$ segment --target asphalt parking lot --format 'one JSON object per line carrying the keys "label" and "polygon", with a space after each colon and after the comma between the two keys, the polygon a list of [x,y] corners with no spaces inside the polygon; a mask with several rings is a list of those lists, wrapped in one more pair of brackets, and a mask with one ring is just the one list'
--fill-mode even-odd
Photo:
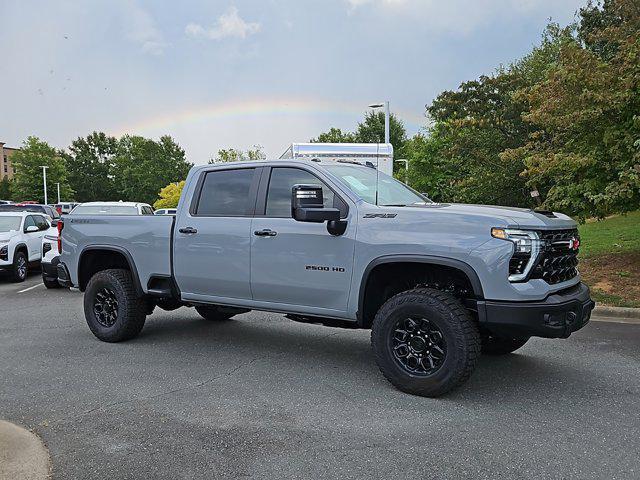
{"label": "asphalt parking lot", "polygon": [[24,284],[13,284],[0,277],[0,417],[36,430],[51,452],[54,479],[115,478],[398,478],[639,478],[640,325],[593,322],[566,341],[532,339],[519,353],[499,358],[485,356],[466,387],[438,400],[416,397],[396,391],[379,373],[370,352],[368,331],[355,331],[300,324],[272,314],[248,313],[226,323],[206,323],[190,308],[167,312],[157,310],[148,320],[141,336],[130,342],[109,345],[95,339],[84,322],[81,293],[62,290],[46,290],[35,273]]}

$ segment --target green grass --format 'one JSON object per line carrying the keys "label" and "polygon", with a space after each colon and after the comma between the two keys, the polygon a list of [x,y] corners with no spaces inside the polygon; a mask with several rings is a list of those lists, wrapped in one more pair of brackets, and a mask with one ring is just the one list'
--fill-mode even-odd
{"label": "green grass", "polygon": [[591,289],[591,295],[598,305],[605,305],[621,307],[625,307],[640,308],[640,301],[632,300],[625,299],[619,296],[599,291],[595,289]]}
{"label": "green grass", "polygon": [[579,226],[579,230],[581,239],[580,254],[583,258],[595,255],[614,253],[640,251],[640,211],[636,211],[626,215],[622,215],[609,218],[599,221],[591,221]]}

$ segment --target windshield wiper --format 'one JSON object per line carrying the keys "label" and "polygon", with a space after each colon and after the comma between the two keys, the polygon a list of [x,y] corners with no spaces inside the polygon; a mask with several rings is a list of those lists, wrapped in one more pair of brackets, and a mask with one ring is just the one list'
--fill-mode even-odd
{"label": "windshield wiper", "polygon": [[405,207],[408,205],[406,204],[384,204],[379,206],[392,207]]}

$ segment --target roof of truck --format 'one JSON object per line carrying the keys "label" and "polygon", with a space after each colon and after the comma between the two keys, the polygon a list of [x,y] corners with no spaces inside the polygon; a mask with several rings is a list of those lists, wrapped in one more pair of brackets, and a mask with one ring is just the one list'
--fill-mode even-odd
{"label": "roof of truck", "polygon": [[200,170],[212,166],[262,166],[266,164],[270,165],[277,164],[281,164],[287,162],[297,164],[316,165],[333,165],[337,164],[354,165],[358,165],[369,168],[373,165],[370,160],[358,159],[349,159],[316,158],[301,158],[285,158],[262,160],[252,160],[232,162],[220,162],[211,164],[199,165],[196,167]]}

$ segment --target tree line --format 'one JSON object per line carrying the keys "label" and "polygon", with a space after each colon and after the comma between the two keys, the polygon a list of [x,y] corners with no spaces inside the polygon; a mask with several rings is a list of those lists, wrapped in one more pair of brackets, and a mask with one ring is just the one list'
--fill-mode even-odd
{"label": "tree line", "polygon": [[65,150],[57,150],[35,136],[27,137],[19,151],[12,156],[12,162],[15,172],[14,179],[10,182],[6,177],[0,184],[0,198],[19,201],[26,200],[44,201],[42,166],[47,166],[47,195],[50,203],[57,199],[57,184],[60,185],[61,201],[136,201],[152,203],[157,199],[159,190],[169,183],[183,181],[192,165],[186,160],[184,151],[170,136],[163,136],[157,141],[139,136],[125,135],[118,139],[100,132],[95,132],[87,136],[78,138]]}
{"label": "tree line", "polygon": [[432,123],[425,133],[417,135],[403,145],[405,156],[410,159],[410,181],[417,190],[429,192],[436,200],[498,204],[528,207],[539,205],[529,192],[539,191],[542,208],[562,211],[582,219],[635,210],[640,207],[640,3],[636,0],[604,0],[581,8],[574,23],[564,27],[552,23],[547,26],[540,44],[524,57],[490,75],[461,84],[457,90],[443,92],[426,108]]}

